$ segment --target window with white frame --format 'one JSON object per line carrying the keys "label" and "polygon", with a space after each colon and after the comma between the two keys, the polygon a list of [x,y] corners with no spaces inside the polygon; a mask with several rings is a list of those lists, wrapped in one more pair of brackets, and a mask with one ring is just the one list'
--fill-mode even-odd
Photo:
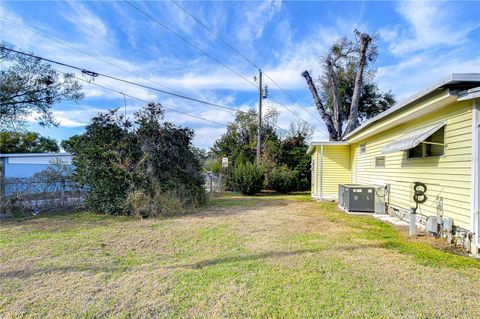
{"label": "window with white frame", "polygon": [[364,155],[366,152],[366,143],[362,143],[364,144],[360,144],[359,147],[359,155]]}
{"label": "window with white frame", "polygon": [[375,168],[385,168],[385,156],[379,156],[375,158]]}
{"label": "window with white frame", "polygon": [[407,150],[407,158],[411,159],[412,158],[423,158],[443,156],[445,153],[445,126],[443,126],[424,141],[415,147]]}

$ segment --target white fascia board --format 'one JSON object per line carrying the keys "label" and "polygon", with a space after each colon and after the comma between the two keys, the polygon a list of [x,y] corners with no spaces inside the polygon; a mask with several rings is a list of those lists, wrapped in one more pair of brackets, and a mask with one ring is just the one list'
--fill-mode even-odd
{"label": "white fascia board", "polygon": [[462,101],[480,98],[480,87],[476,87],[468,90],[458,92],[458,97],[459,95],[458,101]]}
{"label": "white fascia board", "polygon": [[480,196],[480,175],[479,171],[480,143],[480,106],[475,99],[472,102],[472,160],[471,183],[471,206],[470,229],[475,235],[475,243],[477,247],[480,247],[480,210],[479,206]]}
{"label": "white fascia board", "polygon": [[40,157],[47,156],[51,157],[66,156],[72,156],[72,154],[70,153],[14,153],[10,154],[0,154],[0,157]]}
{"label": "white fascia board", "polygon": [[[346,136],[349,143],[354,143],[389,129],[399,125],[400,124],[413,120],[419,117],[430,113],[453,102],[457,101],[457,97],[447,93],[435,101],[418,110],[417,111],[404,116],[397,120],[389,124],[374,123],[368,126],[376,125],[376,124],[380,127],[365,135],[361,135],[353,136],[360,132],[360,130],[356,132],[355,131]],[[369,127],[365,127],[361,126],[365,129]]]}
{"label": "white fascia board", "polygon": [[438,82],[434,85],[413,95],[374,117],[366,121],[359,127],[353,131],[346,135],[345,139],[348,140],[354,135],[376,122],[393,113],[397,111],[402,109],[418,100],[447,85],[460,82],[480,82],[480,73],[452,73],[447,77]]}
{"label": "white fascia board", "polygon": [[309,155],[312,153],[316,146],[327,146],[325,145],[332,146],[336,146],[349,145],[350,143],[346,141],[324,141],[326,142],[320,141],[322,142],[311,142],[308,148],[306,153]]}

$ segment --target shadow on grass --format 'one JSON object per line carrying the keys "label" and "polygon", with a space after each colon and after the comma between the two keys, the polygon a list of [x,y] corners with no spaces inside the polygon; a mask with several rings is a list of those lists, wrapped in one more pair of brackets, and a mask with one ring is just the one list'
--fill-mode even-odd
{"label": "shadow on grass", "polygon": [[283,194],[271,191],[263,191],[255,195],[249,196],[242,195],[237,193],[229,192],[216,193],[212,194],[207,206],[208,207],[218,207],[225,208],[242,207],[244,208],[253,207],[260,204],[263,206],[271,206],[286,205],[281,201],[297,201],[310,202],[311,200],[310,193],[304,192],[296,192],[287,194]]}
{"label": "shadow on grass", "polygon": [[335,204],[327,203],[317,203],[322,215],[333,222],[345,225],[361,231],[354,236],[364,239],[371,240],[381,243],[383,248],[396,250],[404,254],[412,255],[416,259],[418,263],[426,266],[460,268],[471,268],[480,269],[480,261],[475,259],[457,254],[437,248],[428,243],[421,242],[417,240],[408,237],[406,233],[396,228],[392,225],[378,220],[370,216],[358,216],[350,215],[338,210]]}
{"label": "shadow on grass", "polygon": [[64,274],[82,272],[91,272],[95,273],[104,272],[114,272],[117,268],[109,266],[101,266],[103,267],[95,266],[63,266],[61,267],[35,268],[29,269],[17,270],[0,272],[0,279],[24,278],[28,278],[33,276],[49,274],[54,273],[59,273]]}
{"label": "shadow on grass", "polygon": [[194,263],[168,266],[163,267],[169,269],[201,269],[205,267],[214,266],[220,264],[224,264],[233,263],[254,261],[272,258],[277,258],[297,256],[309,253],[316,253],[329,250],[342,251],[353,251],[368,248],[381,248],[382,244],[376,244],[364,245],[355,245],[340,247],[324,248],[306,249],[302,249],[290,251],[272,251],[256,254],[221,257],[209,259]]}

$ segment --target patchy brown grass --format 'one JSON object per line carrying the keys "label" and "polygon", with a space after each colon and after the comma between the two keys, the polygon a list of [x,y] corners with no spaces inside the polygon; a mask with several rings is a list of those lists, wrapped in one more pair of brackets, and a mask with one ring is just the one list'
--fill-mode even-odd
{"label": "patchy brown grass", "polygon": [[83,213],[37,218],[29,220],[2,222],[0,234],[0,317],[81,317],[85,318],[112,317],[159,317],[163,318],[182,317],[323,317],[474,318],[480,315],[480,262],[439,250],[425,242],[410,240],[395,228],[368,217],[350,216],[336,211],[333,204],[320,204],[307,201],[305,195],[279,196],[270,195],[246,197],[225,195],[213,200],[211,207],[195,214],[176,218],[144,220]]}

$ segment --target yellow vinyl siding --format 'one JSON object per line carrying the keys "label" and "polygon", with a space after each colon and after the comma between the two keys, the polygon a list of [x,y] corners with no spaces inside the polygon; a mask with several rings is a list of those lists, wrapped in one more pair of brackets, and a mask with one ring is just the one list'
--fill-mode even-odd
{"label": "yellow vinyl siding", "polygon": [[317,153],[318,151],[318,147],[316,147],[314,152],[312,153],[311,158],[311,188],[312,194],[316,195],[319,193],[318,184],[318,163],[317,159],[318,157]]}
{"label": "yellow vinyl siding", "polygon": [[[391,204],[406,209],[413,206],[413,183],[417,181],[426,183],[428,187],[427,193],[428,201],[420,206],[418,212],[424,215],[438,215],[454,218],[454,223],[463,228],[469,229],[470,219],[472,156],[472,126],[471,101],[453,103],[433,112],[358,141],[350,146],[352,169],[352,182],[364,184],[378,184],[387,183],[391,185]],[[398,152],[385,155],[385,168],[375,168],[375,157],[382,155],[382,150],[385,145],[400,137],[406,132],[439,121],[446,121],[445,132],[445,155],[439,157],[406,159],[405,152]],[[357,154],[361,143],[366,143],[366,152],[362,155]]]}
{"label": "yellow vinyl siding", "polygon": [[324,145],[322,146],[317,146],[312,156],[318,156],[317,164],[316,189],[315,195],[328,198],[337,197],[338,189],[338,184],[343,184],[350,183],[350,145]]}

